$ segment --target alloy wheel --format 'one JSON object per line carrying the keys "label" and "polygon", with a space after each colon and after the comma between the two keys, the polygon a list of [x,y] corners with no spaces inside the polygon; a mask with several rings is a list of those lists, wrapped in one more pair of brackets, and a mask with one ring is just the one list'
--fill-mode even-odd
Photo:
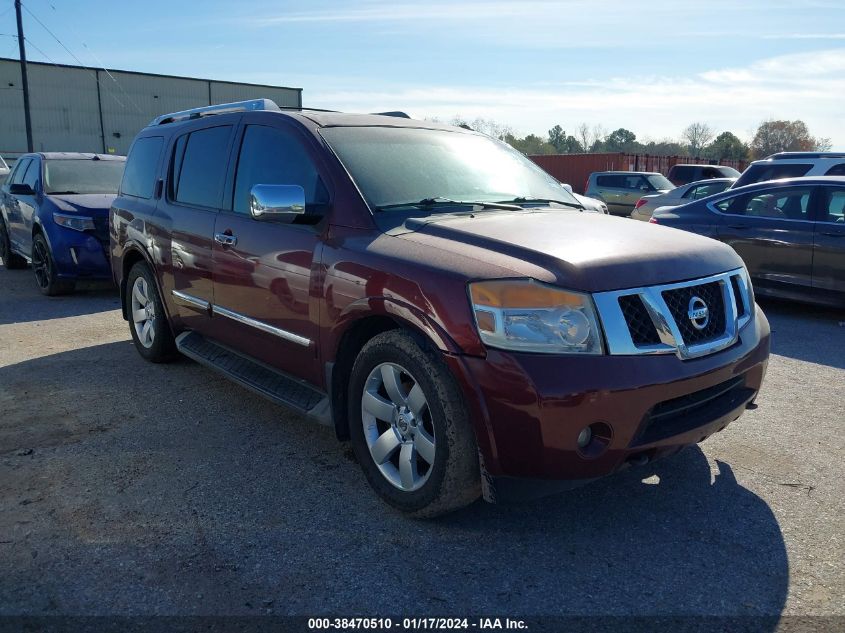
{"label": "alloy wheel", "polygon": [[143,275],[135,279],[131,294],[131,316],[138,341],[146,348],[152,347],[155,337],[155,305],[149,285]]}
{"label": "alloy wheel", "polygon": [[32,267],[35,274],[37,283],[41,289],[50,287],[52,273],[52,268],[49,253],[44,243],[41,239],[36,239],[33,244],[32,261]]}
{"label": "alloy wheel", "polygon": [[424,485],[432,472],[436,453],[436,441],[434,428],[427,400],[421,385],[407,370],[395,363],[382,363],[374,368],[367,378],[362,396],[361,406],[364,435],[371,456],[383,476],[394,486],[405,492],[416,491]]}

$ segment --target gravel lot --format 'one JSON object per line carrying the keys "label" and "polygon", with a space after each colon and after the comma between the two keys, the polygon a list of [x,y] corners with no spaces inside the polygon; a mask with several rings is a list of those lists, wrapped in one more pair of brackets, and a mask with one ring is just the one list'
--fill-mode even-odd
{"label": "gravel lot", "polygon": [[0,615],[119,614],[471,615],[519,616],[577,614],[845,615],[845,450],[845,313],[776,302],[763,303],[774,331],[774,353],[758,408],[707,442],[640,471],[630,471],[563,495],[519,505],[493,506],[480,502],[461,512],[433,522],[410,521],[384,506],[369,489],[348,447],[337,442],[332,431],[281,409],[188,360],[157,366],[144,362],[134,350],[114,291],[90,291],[53,300],[37,294],[30,271],[0,271]]}

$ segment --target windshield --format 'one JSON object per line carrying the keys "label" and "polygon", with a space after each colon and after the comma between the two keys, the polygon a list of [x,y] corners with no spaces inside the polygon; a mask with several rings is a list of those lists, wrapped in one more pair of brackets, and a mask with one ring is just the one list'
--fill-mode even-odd
{"label": "windshield", "polygon": [[53,159],[45,161],[44,176],[44,193],[49,194],[116,194],[121,181],[125,162],[113,160],[69,159]]}
{"label": "windshield", "polygon": [[374,209],[412,205],[421,201],[431,201],[492,202],[527,202],[549,200],[580,206],[573,196],[557,181],[521,154],[504,143],[483,135],[426,129],[375,127],[338,127],[321,129],[321,133],[334,150],[358,186],[367,202]]}
{"label": "windshield", "polygon": [[675,188],[675,185],[665,177],[659,174],[655,174],[646,176],[647,180],[654,189],[659,190],[670,190]]}

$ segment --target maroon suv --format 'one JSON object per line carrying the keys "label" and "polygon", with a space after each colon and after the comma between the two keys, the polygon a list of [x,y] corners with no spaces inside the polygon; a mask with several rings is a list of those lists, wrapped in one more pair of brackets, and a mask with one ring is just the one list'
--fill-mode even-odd
{"label": "maroon suv", "polygon": [[456,509],[484,495],[487,500],[593,479],[667,455],[725,428],[757,397],[769,354],[769,324],[755,303],[746,269],[731,247],[690,233],[589,213],[556,181],[508,145],[469,130],[393,116],[281,110],[270,101],[260,100],[165,115],[152,122],[134,141],[111,217],[111,258],[133,340],[142,357],[159,363],[181,352],[261,394],[334,427],[339,439],[350,440],[369,483],[391,505],[420,517]]}

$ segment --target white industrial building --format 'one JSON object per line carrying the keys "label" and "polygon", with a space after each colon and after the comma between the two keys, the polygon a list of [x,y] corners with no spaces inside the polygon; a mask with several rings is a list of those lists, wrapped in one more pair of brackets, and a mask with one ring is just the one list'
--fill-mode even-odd
{"label": "white industrial building", "polygon": [[[159,114],[204,106],[263,97],[273,100],[281,107],[302,107],[302,89],[229,82],[126,71],[34,62],[28,62],[27,66],[34,151],[73,151],[126,154],[135,135]],[[11,159],[27,151],[24,108],[20,63],[18,59],[0,58],[0,155]]]}

